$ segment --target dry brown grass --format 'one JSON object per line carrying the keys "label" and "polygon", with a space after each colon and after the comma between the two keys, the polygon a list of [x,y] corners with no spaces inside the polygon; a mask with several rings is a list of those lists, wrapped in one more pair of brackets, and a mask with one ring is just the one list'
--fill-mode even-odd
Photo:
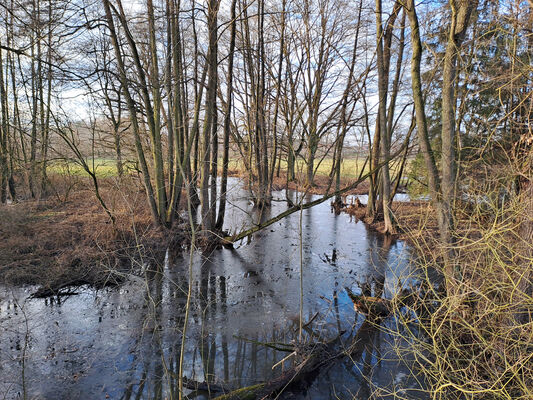
{"label": "dry brown grass", "polygon": [[74,190],[69,190],[71,183],[60,176],[51,176],[56,195],[43,200],[27,201],[0,207],[0,280],[7,283],[22,284],[39,284],[45,286],[55,286],[69,282],[78,283],[105,284],[113,273],[131,270],[135,263],[160,251],[165,242],[162,233],[152,227],[144,193],[135,179],[128,176],[121,184],[112,178],[100,180],[102,196],[116,218],[116,225],[112,223],[97,201],[89,181],[80,178]]}

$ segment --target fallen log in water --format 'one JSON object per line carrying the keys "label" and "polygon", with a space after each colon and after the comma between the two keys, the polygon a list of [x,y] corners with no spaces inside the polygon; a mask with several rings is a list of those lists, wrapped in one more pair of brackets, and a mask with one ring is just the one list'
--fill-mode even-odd
{"label": "fallen log in water", "polygon": [[234,390],[215,398],[217,400],[252,400],[273,398],[283,391],[296,388],[301,391],[309,387],[322,368],[326,367],[342,357],[349,357],[353,362],[357,362],[366,351],[372,351],[372,344],[381,319],[391,314],[397,305],[403,306],[412,303],[414,296],[410,291],[403,291],[399,297],[393,301],[376,297],[355,295],[349,288],[345,288],[354,305],[356,311],[365,314],[367,318],[358,330],[356,335],[347,346],[338,346],[342,332],[337,338],[325,343],[314,343],[303,345],[295,345],[295,365],[274,379]]}
{"label": "fallen log in water", "polygon": [[88,285],[92,287],[100,288],[112,286],[117,286],[125,281],[124,274],[117,272],[109,272],[108,274],[97,277],[91,277],[62,281],[53,282],[46,286],[43,286],[37,289],[29,298],[43,298],[57,296],[55,297],[69,296],[79,294],[76,290],[83,286]]}
{"label": "fallen log in water", "polygon": [[254,400],[276,398],[281,392],[294,390],[303,391],[311,385],[321,369],[329,367],[340,358],[347,357],[354,362],[358,362],[365,351],[372,351],[374,338],[378,328],[378,324],[370,320],[365,320],[354,337],[346,347],[340,343],[340,338],[345,332],[340,333],[338,337],[326,343],[311,343],[295,347],[297,364],[274,379],[237,389],[231,390],[225,385],[195,381],[184,378],[184,386],[192,390],[209,392],[210,394],[221,393],[215,400]]}
{"label": "fallen log in water", "polygon": [[72,281],[52,284],[47,287],[41,287],[36,290],[29,298],[43,298],[56,296],[57,297],[74,295],[78,294],[75,290],[81,286],[88,285],[91,283],[87,280],[80,279]]}
{"label": "fallen log in water", "polygon": [[284,390],[301,384],[305,385],[306,378],[311,381],[320,369],[320,368],[338,358],[342,354],[335,350],[340,338],[340,334],[337,338],[325,343],[315,343],[297,346],[295,358],[299,360],[295,366],[282,373],[281,375],[269,381],[238,389],[217,397],[216,400],[245,400],[266,399],[274,396]]}
{"label": "fallen log in water", "polygon": [[232,388],[224,384],[219,383],[201,382],[190,379],[184,376],[183,379],[183,386],[188,389],[200,392],[219,393],[229,392],[233,390]]}
{"label": "fallen log in water", "polygon": [[271,380],[235,390],[215,398],[215,400],[253,400],[275,398],[283,391],[296,389],[302,391],[309,387],[321,370],[331,365],[340,358],[349,357],[353,362],[357,362],[361,358],[365,351],[372,351],[372,344],[379,325],[371,320],[365,320],[358,330],[356,335],[347,346],[340,344],[340,338],[344,331],[336,338],[326,343],[315,343],[302,346],[296,350],[298,363],[278,377]]}

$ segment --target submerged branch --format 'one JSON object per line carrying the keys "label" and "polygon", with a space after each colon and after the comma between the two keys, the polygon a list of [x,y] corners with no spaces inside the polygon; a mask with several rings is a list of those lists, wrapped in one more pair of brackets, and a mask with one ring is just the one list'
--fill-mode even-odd
{"label": "submerged branch", "polygon": [[310,386],[321,369],[344,357],[348,357],[354,360],[359,359],[365,351],[370,349],[374,336],[378,329],[378,325],[366,319],[357,331],[356,335],[348,346],[344,346],[340,341],[341,336],[346,332],[343,331],[335,338],[327,342],[310,343],[297,347],[295,352],[290,355],[296,358],[294,366],[271,380],[238,389],[217,397],[216,400],[250,400],[270,398],[284,391],[293,389],[297,386],[299,390]]}
{"label": "submerged branch", "polygon": [[259,345],[274,349],[275,350],[283,352],[292,352],[294,351],[294,347],[290,345],[284,343],[274,342],[262,342],[236,335],[232,335],[235,339],[242,340],[250,343]]}

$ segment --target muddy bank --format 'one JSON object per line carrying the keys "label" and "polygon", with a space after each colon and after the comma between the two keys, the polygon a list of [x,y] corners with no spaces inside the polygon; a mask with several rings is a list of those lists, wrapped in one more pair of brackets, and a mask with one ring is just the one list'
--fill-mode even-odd
{"label": "muddy bank", "polygon": [[[392,204],[392,210],[397,226],[397,238],[408,241],[412,245],[417,239],[432,240],[438,240],[438,226],[435,212],[429,201],[394,201]],[[365,223],[372,229],[379,232],[383,232],[384,228],[384,223],[381,215],[377,215],[373,220],[369,219],[366,214],[367,211],[365,203],[358,204],[356,202],[345,205],[342,211]]]}
{"label": "muddy bank", "polygon": [[169,237],[153,227],[146,205],[145,195],[134,182],[125,182],[119,185],[115,180],[101,179],[101,192],[116,218],[115,226],[98,203],[90,184],[82,181],[74,190],[39,200],[27,200],[0,207],[0,283],[15,285],[40,285],[44,288],[57,288],[72,285],[89,284],[99,287],[121,282],[121,274],[139,266],[137,260],[148,260],[165,251]]}
{"label": "muddy bank", "polygon": [[[314,185],[310,187],[297,180],[288,182],[286,175],[282,173],[279,177],[274,177],[273,190],[284,190],[288,185],[288,189],[315,195],[323,195],[327,192],[332,193],[335,189],[335,183],[330,184],[330,177],[320,175],[314,177]],[[360,184],[354,189],[349,191],[346,195],[361,195],[368,194],[369,186],[368,182],[365,181]],[[351,179],[341,178],[341,188],[346,187],[353,183],[356,179]]]}

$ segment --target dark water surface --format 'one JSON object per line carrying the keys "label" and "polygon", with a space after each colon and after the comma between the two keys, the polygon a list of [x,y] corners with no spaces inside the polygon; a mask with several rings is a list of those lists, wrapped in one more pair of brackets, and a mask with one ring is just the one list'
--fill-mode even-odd
{"label": "dark water surface", "polygon": [[[144,267],[119,288],[100,290],[80,288],[77,295],[55,299],[29,299],[34,287],[18,288],[0,287],[0,398],[75,399],[177,399],[177,372],[186,298],[188,253],[174,259],[167,256],[159,267]],[[271,366],[288,354],[260,345],[256,342],[289,342],[298,338],[300,243],[299,232],[300,214],[296,213],[255,235],[250,243],[241,243],[234,249],[220,249],[208,254],[196,253],[195,258],[191,314],[186,339],[185,376],[200,381],[209,379],[236,387],[257,383],[278,375],[282,367],[272,370]],[[357,339],[361,350],[320,370],[307,387],[289,398],[310,399],[368,399],[373,391],[395,391],[407,398],[415,398],[417,385],[406,364],[398,361],[393,346],[407,346],[404,341],[379,329],[359,331],[365,318],[355,313],[343,287],[389,298],[413,279],[409,264],[410,250],[402,241],[391,242],[345,215],[333,215],[327,202],[302,213],[304,321],[314,318],[304,335],[306,340],[329,340],[346,331],[342,338],[345,344]],[[232,179],[226,217],[230,229],[236,231],[258,218],[239,182]],[[260,216],[264,220],[286,209],[285,202],[275,201],[272,209]],[[190,398],[209,399],[209,393],[193,393]],[[395,325],[392,317],[381,323],[386,328]],[[286,194],[277,192],[276,197],[281,200]],[[294,201],[298,193],[289,193]]]}

